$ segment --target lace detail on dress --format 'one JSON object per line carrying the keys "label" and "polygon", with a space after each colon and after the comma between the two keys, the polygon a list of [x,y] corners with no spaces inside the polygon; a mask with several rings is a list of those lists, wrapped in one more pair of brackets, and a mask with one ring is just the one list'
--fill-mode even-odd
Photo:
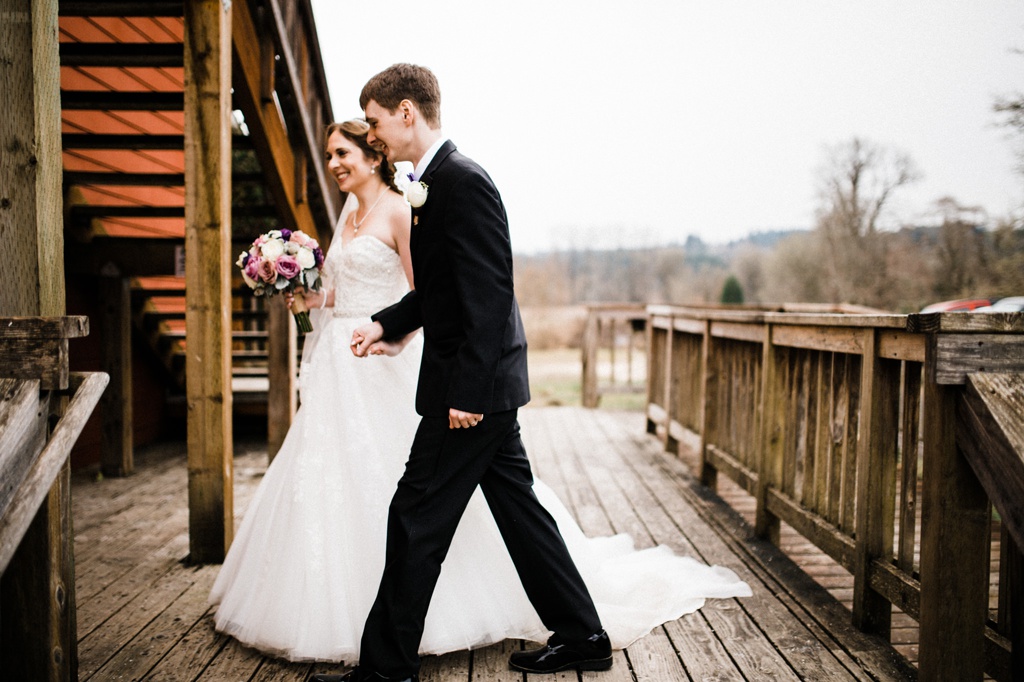
{"label": "lace detail on dress", "polygon": [[325,285],[335,289],[335,301],[333,312],[334,317],[366,317],[398,301],[409,290],[399,255],[382,241],[371,235],[355,236],[348,244],[339,244],[330,250],[324,269]]}

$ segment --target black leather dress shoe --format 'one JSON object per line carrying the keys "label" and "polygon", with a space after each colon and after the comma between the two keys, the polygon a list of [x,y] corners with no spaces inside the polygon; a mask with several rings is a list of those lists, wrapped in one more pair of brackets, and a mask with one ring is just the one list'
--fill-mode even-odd
{"label": "black leather dress shoe", "polygon": [[539,674],[553,673],[571,669],[591,671],[602,671],[612,668],[612,658],[610,642],[606,633],[602,631],[581,642],[569,642],[562,639],[557,634],[552,636],[544,647],[512,653],[509,662],[511,668],[525,672]]}
{"label": "black leather dress shoe", "polygon": [[362,673],[358,667],[344,674],[316,674],[309,677],[308,682],[418,682],[419,678],[415,675],[404,678],[390,678],[374,673]]}

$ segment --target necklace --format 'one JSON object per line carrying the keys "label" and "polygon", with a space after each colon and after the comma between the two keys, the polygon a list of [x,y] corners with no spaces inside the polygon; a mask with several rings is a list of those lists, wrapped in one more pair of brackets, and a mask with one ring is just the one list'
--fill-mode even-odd
{"label": "necklace", "polygon": [[358,211],[353,213],[353,235],[357,235],[362,223],[363,225],[370,214],[379,203],[388,190],[385,188],[378,197],[377,199],[365,213],[362,220],[357,220]]}

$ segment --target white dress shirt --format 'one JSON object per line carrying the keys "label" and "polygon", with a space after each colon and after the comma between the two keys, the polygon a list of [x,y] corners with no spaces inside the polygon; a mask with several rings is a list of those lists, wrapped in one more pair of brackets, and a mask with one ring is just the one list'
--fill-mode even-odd
{"label": "white dress shirt", "polygon": [[427,168],[439,149],[449,139],[441,135],[428,149],[416,165],[413,174],[413,181],[419,181],[422,177]]}

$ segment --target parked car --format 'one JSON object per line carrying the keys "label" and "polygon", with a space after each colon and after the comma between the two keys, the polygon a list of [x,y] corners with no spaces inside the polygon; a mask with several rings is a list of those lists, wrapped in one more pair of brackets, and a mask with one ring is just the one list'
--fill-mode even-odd
{"label": "parked car", "polygon": [[953,312],[960,312],[973,311],[982,307],[992,305],[992,300],[985,298],[976,298],[974,299],[961,299],[939,302],[928,305],[921,309],[920,313]]}
{"label": "parked car", "polygon": [[999,299],[990,305],[978,307],[972,312],[1024,312],[1024,296],[1013,296]]}

